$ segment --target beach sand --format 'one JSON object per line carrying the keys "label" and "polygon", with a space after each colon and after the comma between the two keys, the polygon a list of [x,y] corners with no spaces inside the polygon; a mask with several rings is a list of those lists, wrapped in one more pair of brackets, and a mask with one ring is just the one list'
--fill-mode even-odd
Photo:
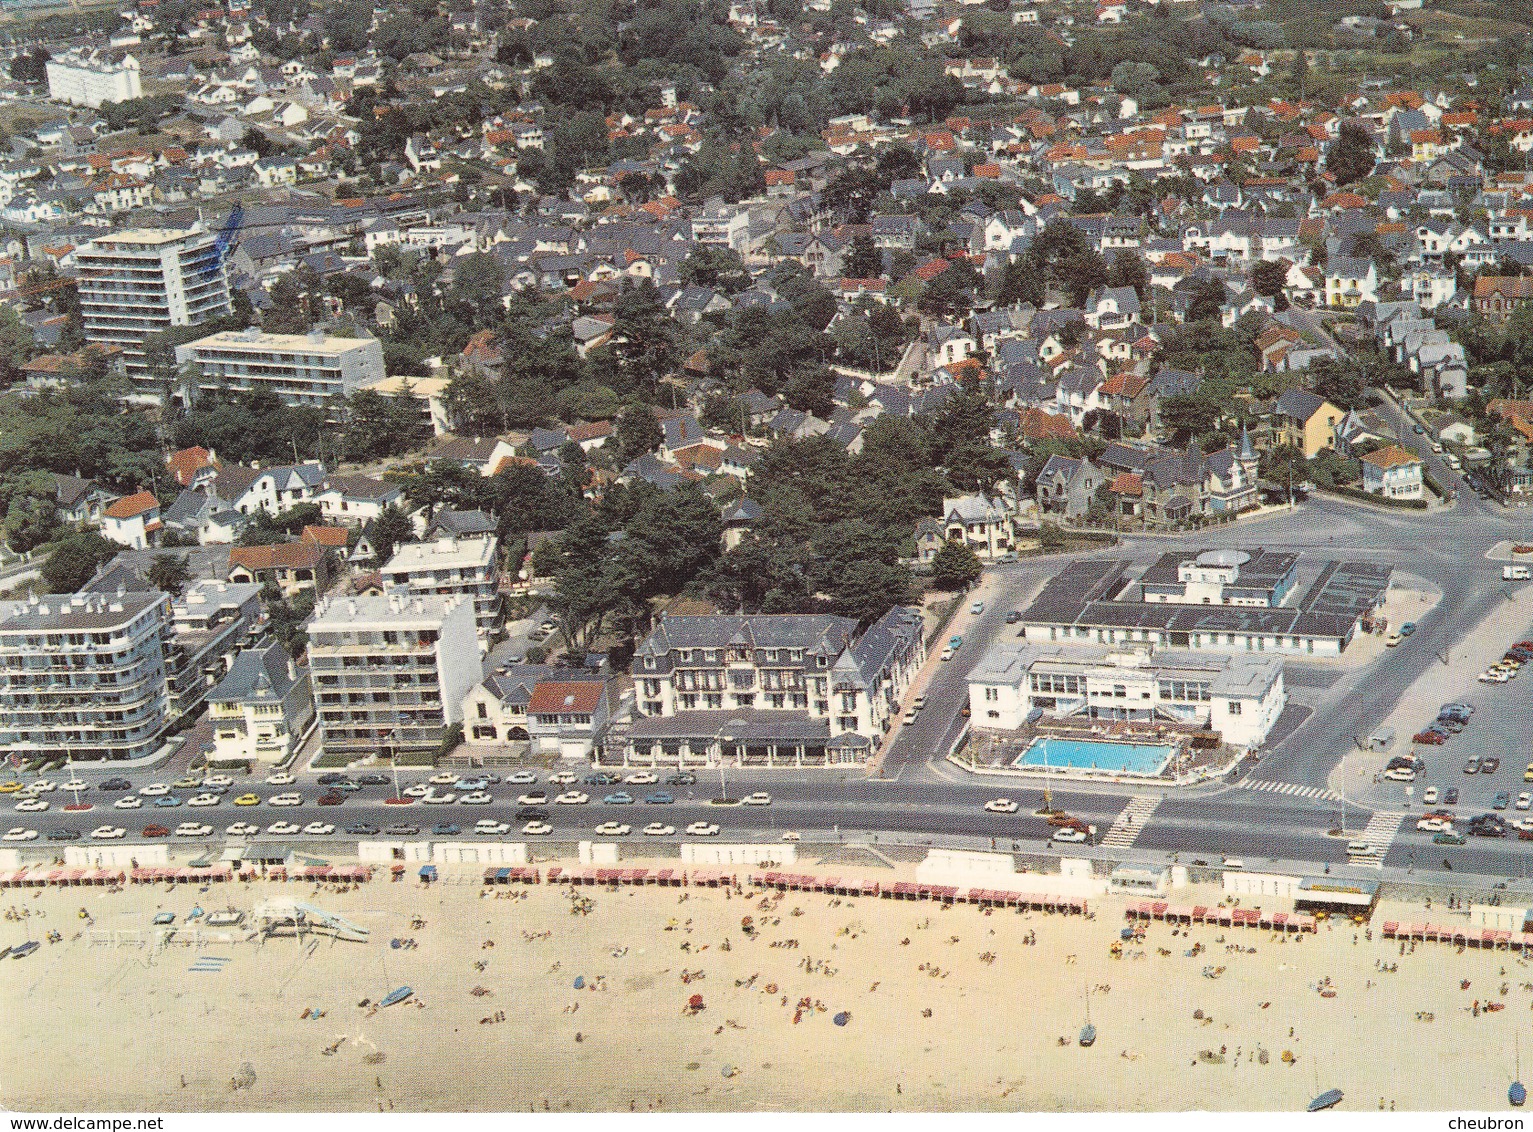
{"label": "beach sand", "polygon": [[[1530,1021],[1533,967],[1513,955],[1420,944],[1413,953],[1340,924],[1298,942],[1255,931],[1156,924],[1118,960],[1108,954],[1123,924],[1121,899],[1093,901],[1093,919],[793,893],[762,902],[717,890],[517,888],[515,898],[482,898],[477,869],[464,867],[432,887],[379,880],[348,893],[316,892],[311,884],[235,884],[204,893],[153,885],[120,891],[5,892],[0,906],[33,909],[29,922],[0,922],[0,945],[57,928],[66,938],[22,960],[0,960],[0,1014],[10,1020],[0,1051],[0,1106],[15,1110],[641,1110],[1300,1110],[1320,1089],[1342,1088],[1347,1109],[1502,1108],[1513,1071],[1513,1035]],[[370,943],[283,939],[160,949],[100,946],[73,937],[85,906],[99,929],[146,929],[155,910],[252,906],[270,894],[298,896],[372,928]],[[357,1005],[406,984],[416,999],[378,1012]],[[1096,1046],[1078,1047],[1088,994]],[[228,959],[220,971],[190,971],[201,956]],[[1175,899],[1218,902],[1217,891],[1182,890]],[[1504,1001],[1502,1012],[1472,1014],[1474,1001]],[[1223,1051],[1223,1064],[1201,1063],[1201,1050]],[[740,931],[746,914],[761,928],[752,939]],[[415,949],[391,949],[390,937],[415,939]],[[1315,986],[1328,976],[1336,997],[1321,997]],[[824,1006],[794,1018],[803,998]],[[693,993],[706,1008],[684,1013]]]}

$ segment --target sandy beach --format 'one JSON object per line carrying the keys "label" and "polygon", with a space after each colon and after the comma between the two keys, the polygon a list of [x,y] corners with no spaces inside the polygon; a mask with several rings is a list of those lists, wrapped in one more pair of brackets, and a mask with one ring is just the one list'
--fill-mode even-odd
{"label": "sandy beach", "polygon": [[[465,867],[430,887],[384,879],[342,894],[299,884],[235,883],[206,893],[162,887],[5,893],[0,906],[32,910],[31,919],[0,922],[0,945],[58,929],[65,939],[0,967],[0,1014],[31,1022],[7,1027],[0,1059],[0,1105],[19,1110],[667,1110],[1297,1110],[1321,1089],[1342,1087],[1348,1110],[1504,1108],[1516,1032],[1529,1029],[1533,966],[1510,954],[1382,941],[1376,926],[1410,910],[1381,908],[1371,941],[1345,924],[1284,942],[1265,932],[1155,924],[1117,960],[1109,952],[1124,924],[1122,899],[1094,900],[1092,919],[799,893],[741,896],[718,890],[520,888],[498,899],[481,895],[480,869]],[[298,896],[371,928],[370,943],[283,939],[193,947],[110,947],[74,938],[84,906],[98,929],[144,930],[156,910],[251,906],[270,894]],[[406,983],[417,997],[381,1011],[358,1004]],[[1076,1045],[1088,998],[1099,1039],[1090,1050]],[[1180,890],[1177,897],[1218,902],[1218,891]],[[1475,1014],[1472,1004],[1493,1001],[1506,1009]],[[392,949],[390,938],[414,939],[414,948]]]}

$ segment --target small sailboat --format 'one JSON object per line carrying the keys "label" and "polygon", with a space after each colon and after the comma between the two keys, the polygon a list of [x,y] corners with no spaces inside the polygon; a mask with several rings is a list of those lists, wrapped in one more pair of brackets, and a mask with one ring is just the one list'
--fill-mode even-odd
{"label": "small sailboat", "polygon": [[1514,1107],[1522,1107],[1526,1099],[1526,1090],[1520,1079],[1520,1041],[1517,1035],[1514,1035],[1514,1055],[1516,1059],[1516,1070],[1514,1080],[1508,1088],[1508,1103]]}
{"label": "small sailboat", "polygon": [[403,986],[388,993],[380,1002],[380,1006],[385,1007],[391,1006],[404,1001],[410,997],[413,993],[412,987],[407,986]]}
{"label": "small sailboat", "polygon": [[1318,1095],[1310,1101],[1307,1107],[1307,1112],[1317,1112],[1326,1110],[1333,1107],[1341,1102],[1344,1096],[1341,1090],[1332,1088]]}
{"label": "small sailboat", "polygon": [[1086,995],[1086,1020],[1079,1034],[1079,1045],[1084,1048],[1088,1048],[1094,1044],[1097,1036],[1096,1027],[1091,1022],[1089,1016],[1089,990]]}

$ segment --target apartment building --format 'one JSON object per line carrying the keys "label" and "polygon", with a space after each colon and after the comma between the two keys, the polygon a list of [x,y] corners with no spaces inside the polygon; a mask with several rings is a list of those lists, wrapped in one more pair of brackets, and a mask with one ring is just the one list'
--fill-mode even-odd
{"label": "apartment building", "polygon": [[33,596],[0,618],[0,659],[5,675],[0,690],[0,753],[19,758],[67,756],[78,763],[143,759],[159,749],[171,720],[164,644],[170,633],[170,596],[155,590],[143,592]]}
{"label": "apartment building", "polygon": [[129,229],[95,238],[77,248],[75,254],[81,311],[86,342],[122,348],[124,370],[147,396],[160,397],[162,393],[149,376],[142,345],[148,336],[175,327],[194,325],[216,317],[227,316],[232,311],[227,270],[213,234],[195,226],[190,229]]}
{"label": "apartment building", "polygon": [[408,598],[398,592],[382,597],[359,596],[321,600],[307,625],[308,651],[323,751],[356,759],[405,751],[435,751],[453,723],[461,723],[463,698],[482,676],[472,603],[460,597],[423,596]]}
{"label": "apartment building", "polygon": [[261,389],[272,391],[289,407],[305,406],[323,409],[334,420],[340,419],[341,401],[361,386],[382,380],[385,375],[381,344],[377,339],[332,337],[316,330],[302,335],[270,334],[253,327],[246,330],[218,333],[175,347],[177,364],[194,366],[198,370],[197,389],[199,395],[225,389],[242,391]]}
{"label": "apartment building", "polygon": [[498,538],[489,533],[471,536],[443,536],[429,542],[402,544],[381,571],[385,591],[398,591],[406,595],[461,596],[472,603],[476,628],[482,644],[486,644],[500,627],[503,611],[499,587]]}
{"label": "apartment building", "polygon": [[142,97],[140,64],[130,53],[119,59],[112,59],[93,53],[68,52],[46,62],[45,69],[50,98],[55,101],[95,109],[106,103],[115,103]]}
{"label": "apartment building", "polygon": [[182,595],[173,601],[171,612],[171,633],[165,638],[166,678],[173,718],[194,712],[221,678],[240,649],[254,644],[265,631],[266,619],[261,603],[261,585],[217,580],[196,580],[187,584]]}

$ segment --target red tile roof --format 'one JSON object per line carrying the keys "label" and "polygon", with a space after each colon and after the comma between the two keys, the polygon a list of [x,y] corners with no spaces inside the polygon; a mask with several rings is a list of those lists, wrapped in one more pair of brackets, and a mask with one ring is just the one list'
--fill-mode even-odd
{"label": "red tile roof", "polygon": [[540,681],[534,687],[526,709],[529,714],[594,714],[600,705],[606,686],[600,681]]}
{"label": "red tile roof", "polygon": [[149,491],[140,491],[132,495],[117,500],[105,509],[104,515],[109,518],[122,520],[132,518],[158,508],[157,498]]}

